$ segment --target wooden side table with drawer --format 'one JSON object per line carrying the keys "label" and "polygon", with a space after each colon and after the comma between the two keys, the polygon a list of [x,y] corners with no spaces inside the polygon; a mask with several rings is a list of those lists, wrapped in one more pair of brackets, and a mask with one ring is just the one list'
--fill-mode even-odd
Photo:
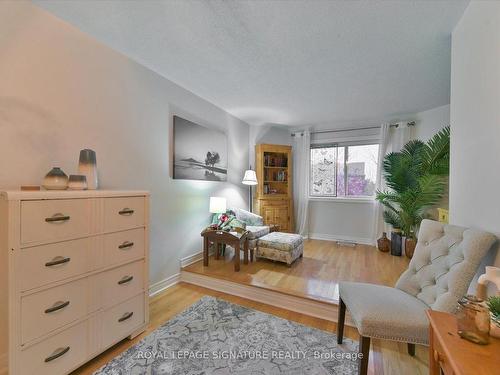
{"label": "wooden side table with drawer", "polygon": [[429,371],[430,375],[439,375],[441,372],[446,375],[485,375],[498,374],[500,370],[500,340],[490,337],[490,343],[487,345],[478,345],[461,338],[457,332],[457,322],[455,316],[451,314],[432,310],[428,310],[427,314],[430,324],[429,336],[430,340],[429,357]]}

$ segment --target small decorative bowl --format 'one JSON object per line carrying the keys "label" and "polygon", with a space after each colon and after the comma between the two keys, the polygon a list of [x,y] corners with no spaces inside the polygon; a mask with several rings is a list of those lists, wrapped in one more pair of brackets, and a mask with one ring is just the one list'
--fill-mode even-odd
{"label": "small decorative bowl", "polygon": [[73,190],[86,190],[87,188],[87,183],[86,176],[82,175],[70,175],[68,185],[68,189]]}

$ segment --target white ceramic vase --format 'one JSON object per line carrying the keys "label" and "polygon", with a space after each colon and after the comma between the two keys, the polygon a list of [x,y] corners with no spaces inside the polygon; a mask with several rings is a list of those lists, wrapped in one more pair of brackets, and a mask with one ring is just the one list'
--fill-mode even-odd
{"label": "white ceramic vase", "polygon": [[58,167],[54,167],[45,177],[42,185],[45,189],[50,190],[63,190],[67,189],[68,183],[68,176]]}

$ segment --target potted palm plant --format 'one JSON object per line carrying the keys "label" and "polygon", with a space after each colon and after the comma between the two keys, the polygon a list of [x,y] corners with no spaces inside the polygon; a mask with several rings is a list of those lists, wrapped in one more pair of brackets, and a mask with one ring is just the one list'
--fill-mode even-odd
{"label": "potted palm plant", "polygon": [[377,191],[376,199],[384,205],[384,221],[390,225],[405,238],[405,254],[411,258],[416,245],[416,235],[420,223],[425,216],[429,208],[437,204],[443,196],[445,191],[449,172],[449,160],[450,128],[446,127],[433,136],[428,142],[413,140],[407,143],[400,152],[393,152],[386,155],[383,164],[383,173],[388,189],[381,191]]}

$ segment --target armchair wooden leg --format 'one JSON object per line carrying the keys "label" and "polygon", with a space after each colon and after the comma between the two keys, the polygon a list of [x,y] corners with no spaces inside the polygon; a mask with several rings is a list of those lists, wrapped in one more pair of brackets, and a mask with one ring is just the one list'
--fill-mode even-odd
{"label": "armchair wooden leg", "polygon": [[341,298],[339,298],[338,322],[337,325],[337,342],[338,344],[342,344],[343,338],[345,321],[346,307],[345,303],[343,302]]}
{"label": "armchair wooden leg", "polygon": [[360,358],[359,363],[359,375],[367,375],[368,366],[369,362],[370,338],[371,337],[360,336],[359,343],[359,353],[362,354],[362,358]]}
{"label": "armchair wooden leg", "polygon": [[407,344],[408,350],[408,354],[413,357],[414,355],[415,357],[415,344],[411,343],[409,343]]}

